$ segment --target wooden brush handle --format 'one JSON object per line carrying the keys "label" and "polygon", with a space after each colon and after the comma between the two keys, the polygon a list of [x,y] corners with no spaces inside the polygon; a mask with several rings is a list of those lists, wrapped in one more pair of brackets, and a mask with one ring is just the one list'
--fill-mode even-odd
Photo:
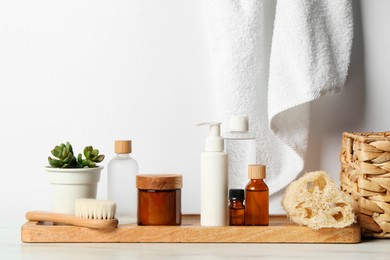
{"label": "wooden brush handle", "polygon": [[117,219],[102,220],[96,219],[90,219],[78,217],[72,215],[56,213],[39,211],[31,211],[26,213],[26,219],[32,221],[41,221],[54,222],[68,224],[76,226],[92,228],[113,228],[117,227],[118,223]]}

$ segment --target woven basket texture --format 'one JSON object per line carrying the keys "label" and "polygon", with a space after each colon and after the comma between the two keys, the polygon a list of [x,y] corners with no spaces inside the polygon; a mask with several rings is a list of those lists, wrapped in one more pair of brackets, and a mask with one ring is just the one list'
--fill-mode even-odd
{"label": "woven basket texture", "polygon": [[358,220],[361,227],[363,236],[382,238],[390,238],[390,132],[349,133],[345,132],[342,137],[342,145],[340,157],[341,163],[341,171],[340,175],[341,189],[352,197],[354,201],[354,209],[358,217]]}

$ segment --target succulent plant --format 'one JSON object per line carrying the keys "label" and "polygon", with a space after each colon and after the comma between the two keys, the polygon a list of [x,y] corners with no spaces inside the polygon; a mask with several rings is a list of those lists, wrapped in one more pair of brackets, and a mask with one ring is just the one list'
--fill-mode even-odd
{"label": "succulent plant", "polygon": [[74,155],[72,145],[68,142],[65,144],[61,143],[60,145],[54,147],[51,153],[55,158],[48,157],[49,164],[55,168],[83,168],[87,167],[92,168],[97,167],[96,163],[103,162],[105,155],[99,155],[99,150],[95,149],[91,146],[85,147],[83,152],[86,159],[83,158],[82,154],[78,154],[77,159]]}
{"label": "succulent plant", "polygon": [[51,152],[52,155],[58,159],[54,159],[50,157],[48,157],[49,163],[52,167],[57,168],[77,168],[77,161],[73,153],[73,149],[70,143],[68,141],[65,146],[62,142],[59,146],[55,146],[55,147]]}
{"label": "succulent plant", "polygon": [[97,149],[93,149],[93,147],[92,146],[89,146],[85,147],[83,152],[85,157],[85,159],[82,158],[82,154],[80,152],[78,155],[77,162],[78,160],[79,168],[89,167],[90,168],[96,167],[96,163],[98,163],[104,160],[105,156],[101,154],[100,156],[99,154],[99,150]]}

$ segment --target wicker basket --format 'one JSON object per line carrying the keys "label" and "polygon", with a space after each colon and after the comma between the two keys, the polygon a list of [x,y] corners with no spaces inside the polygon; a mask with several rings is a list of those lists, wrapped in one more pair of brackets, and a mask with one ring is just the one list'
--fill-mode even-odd
{"label": "wicker basket", "polygon": [[380,133],[343,133],[341,153],[340,157],[341,161],[341,171],[340,175],[341,189],[345,192],[351,195],[354,201],[354,208],[358,218],[362,231],[363,236],[371,236],[379,238],[390,238],[390,132],[382,132]]}

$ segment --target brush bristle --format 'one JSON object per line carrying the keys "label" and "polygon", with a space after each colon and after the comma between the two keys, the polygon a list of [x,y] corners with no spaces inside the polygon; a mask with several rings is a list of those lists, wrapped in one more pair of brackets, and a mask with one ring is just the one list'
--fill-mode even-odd
{"label": "brush bristle", "polygon": [[81,199],[77,199],[75,205],[75,215],[82,218],[93,219],[98,219],[102,220],[109,219],[114,219],[115,217],[116,206],[115,202],[108,200],[103,200],[89,199],[83,198]]}

